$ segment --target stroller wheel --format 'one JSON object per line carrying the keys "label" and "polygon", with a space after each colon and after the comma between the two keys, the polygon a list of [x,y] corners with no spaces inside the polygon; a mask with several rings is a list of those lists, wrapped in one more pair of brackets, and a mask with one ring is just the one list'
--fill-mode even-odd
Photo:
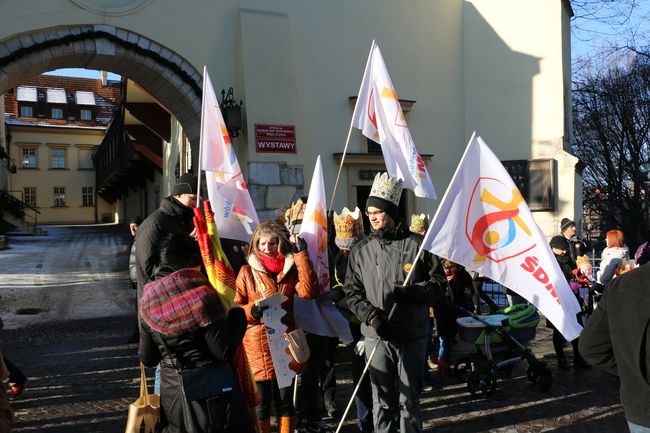
{"label": "stroller wheel", "polygon": [[532,365],[530,365],[527,370],[527,371],[526,375],[528,380],[532,383],[537,383],[538,380],[540,375],[540,370],[536,367]]}
{"label": "stroller wheel", "polygon": [[460,359],[455,363],[454,367],[455,375],[462,380],[466,380],[469,373],[476,371],[478,367],[475,361],[470,357],[465,357]]}
{"label": "stroller wheel", "polygon": [[495,391],[496,387],[496,378],[488,373],[482,373],[477,371],[473,371],[468,374],[467,385],[469,391],[472,396],[477,397],[477,396],[486,397],[490,395]]}
{"label": "stroller wheel", "polygon": [[544,367],[539,373],[538,380],[538,384],[542,392],[548,392],[552,384],[552,373],[548,368]]}

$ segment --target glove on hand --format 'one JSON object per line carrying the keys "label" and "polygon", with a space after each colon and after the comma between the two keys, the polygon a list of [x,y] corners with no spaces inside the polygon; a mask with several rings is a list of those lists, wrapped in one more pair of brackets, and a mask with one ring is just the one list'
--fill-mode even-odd
{"label": "glove on hand", "polygon": [[402,282],[396,282],[393,286],[393,296],[395,301],[398,302],[402,302],[407,301],[408,296],[407,292],[410,288],[410,286],[406,286],[402,285]]}
{"label": "glove on hand", "polygon": [[256,303],[251,309],[251,314],[255,319],[259,320],[262,318],[263,312],[269,308],[269,306],[268,305],[262,306]]}
{"label": "glove on hand", "polygon": [[295,243],[296,250],[297,252],[306,251],[307,249],[307,245],[306,241],[302,238],[300,237],[296,237],[296,245]]}
{"label": "glove on hand", "polygon": [[387,340],[391,339],[394,335],[394,329],[393,325],[389,322],[384,313],[379,310],[375,310],[368,316],[367,324],[373,328],[378,336],[382,339]]}
{"label": "glove on hand", "polygon": [[342,299],[342,293],[339,293],[339,290],[327,290],[320,294],[318,298],[317,299],[317,304],[322,304],[326,302],[332,302],[336,303]]}

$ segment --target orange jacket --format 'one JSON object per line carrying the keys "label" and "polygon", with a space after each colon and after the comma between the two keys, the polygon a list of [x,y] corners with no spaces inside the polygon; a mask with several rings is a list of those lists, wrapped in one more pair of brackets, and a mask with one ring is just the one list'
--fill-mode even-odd
{"label": "orange jacket", "polygon": [[[282,308],[287,312],[281,321],[288,327],[287,332],[295,329],[293,310],[293,294],[305,299],[315,299],[320,293],[317,278],[307,252],[303,251],[286,257],[284,268],[277,276],[275,282],[265,270],[257,257],[253,253],[248,257],[248,264],[241,268],[236,281],[237,292],[234,301],[245,310],[248,326],[243,340],[244,346],[255,381],[263,381],[275,379],[275,375],[266,330],[262,322],[252,316],[251,310],[257,300],[259,300],[276,292],[281,292],[288,300],[282,303]],[[256,287],[252,269],[257,271],[261,282],[265,287],[265,292],[263,297]]]}

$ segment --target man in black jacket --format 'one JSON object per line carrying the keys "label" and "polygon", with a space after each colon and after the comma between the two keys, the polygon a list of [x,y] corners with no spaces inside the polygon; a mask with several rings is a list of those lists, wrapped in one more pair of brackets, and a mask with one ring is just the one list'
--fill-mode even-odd
{"label": "man in black jacket", "polygon": [[560,227],[562,235],[566,238],[569,244],[569,255],[573,263],[576,263],[578,257],[587,254],[587,249],[583,241],[582,241],[577,237],[576,232],[577,232],[575,222],[567,218],[563,218],[560,223]]}
{"label": "man in black jacket", "polygon": [[197,178],[189,173],[178,178],[170,196],[163,199],[159,208],[147,217],[138,228],[136,247],[136,268],[138,285],[137,290],[137,299],[139,303],[142,293],[142,289],[146,283],[154,279],[155,269],[160,263],[160,249],[162,241],[166,235],[179,232],[189,234],[194,233],[193,218],[193,208],[196,204],[197,197],[196,193],[197,185]]}
{"label": "man in black jacket", "polygon": [[631,432],[650,432],[650,385],[648,373],[650,369],[650,265],[646,264],[614,279],[609,283],[598,305],[581,334],[579,346],[580,353],[591,364],[620,377],[621,388],[620,390],[621,400]]}
{"label": "man in black jacket", "polygon": [[[426,251],[416,263],[415,258],[422,242],[422,236],[410,232],[398,219],[398,206],[403,182],[384,173],[376,177],[365,207],[372,229],[369,236],[355,245],[350,253],[344,288],[350,310],[361,322],[361,331],[365,338],[365,352],[368,356],[376,349],[370,365],[370,378],[373,391],[373,407],[374,429],[376,433],[418,433],[422,431],[422,420],[419,404],[419,397],[423,383],[423,365],[425,358],[429,307],[441,296],[446,280],[438,259]],[[403,282],[412,268],[412,277],[405,287]],[[399,386],[395,383],[398,376]]]}

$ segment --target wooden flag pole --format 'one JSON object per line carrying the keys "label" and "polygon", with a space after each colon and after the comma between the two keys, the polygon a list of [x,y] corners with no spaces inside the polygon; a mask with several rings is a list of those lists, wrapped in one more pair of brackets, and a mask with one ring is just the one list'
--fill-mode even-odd
{"label": "wooden flag pole", "polygon": [[375,40],[373,39],[371,47],[360,86],[355,105],[346,140],[343,153],[339,167],[336,179],[329,206],[329,210],[331,210],[333,205],[334,200],[341,173],[348,147],[352,129],[353,128],[354,114],[356,112],[359,102],[359,95],[363,87],[364,81],[372,55],[373,49],[375,45]]}

